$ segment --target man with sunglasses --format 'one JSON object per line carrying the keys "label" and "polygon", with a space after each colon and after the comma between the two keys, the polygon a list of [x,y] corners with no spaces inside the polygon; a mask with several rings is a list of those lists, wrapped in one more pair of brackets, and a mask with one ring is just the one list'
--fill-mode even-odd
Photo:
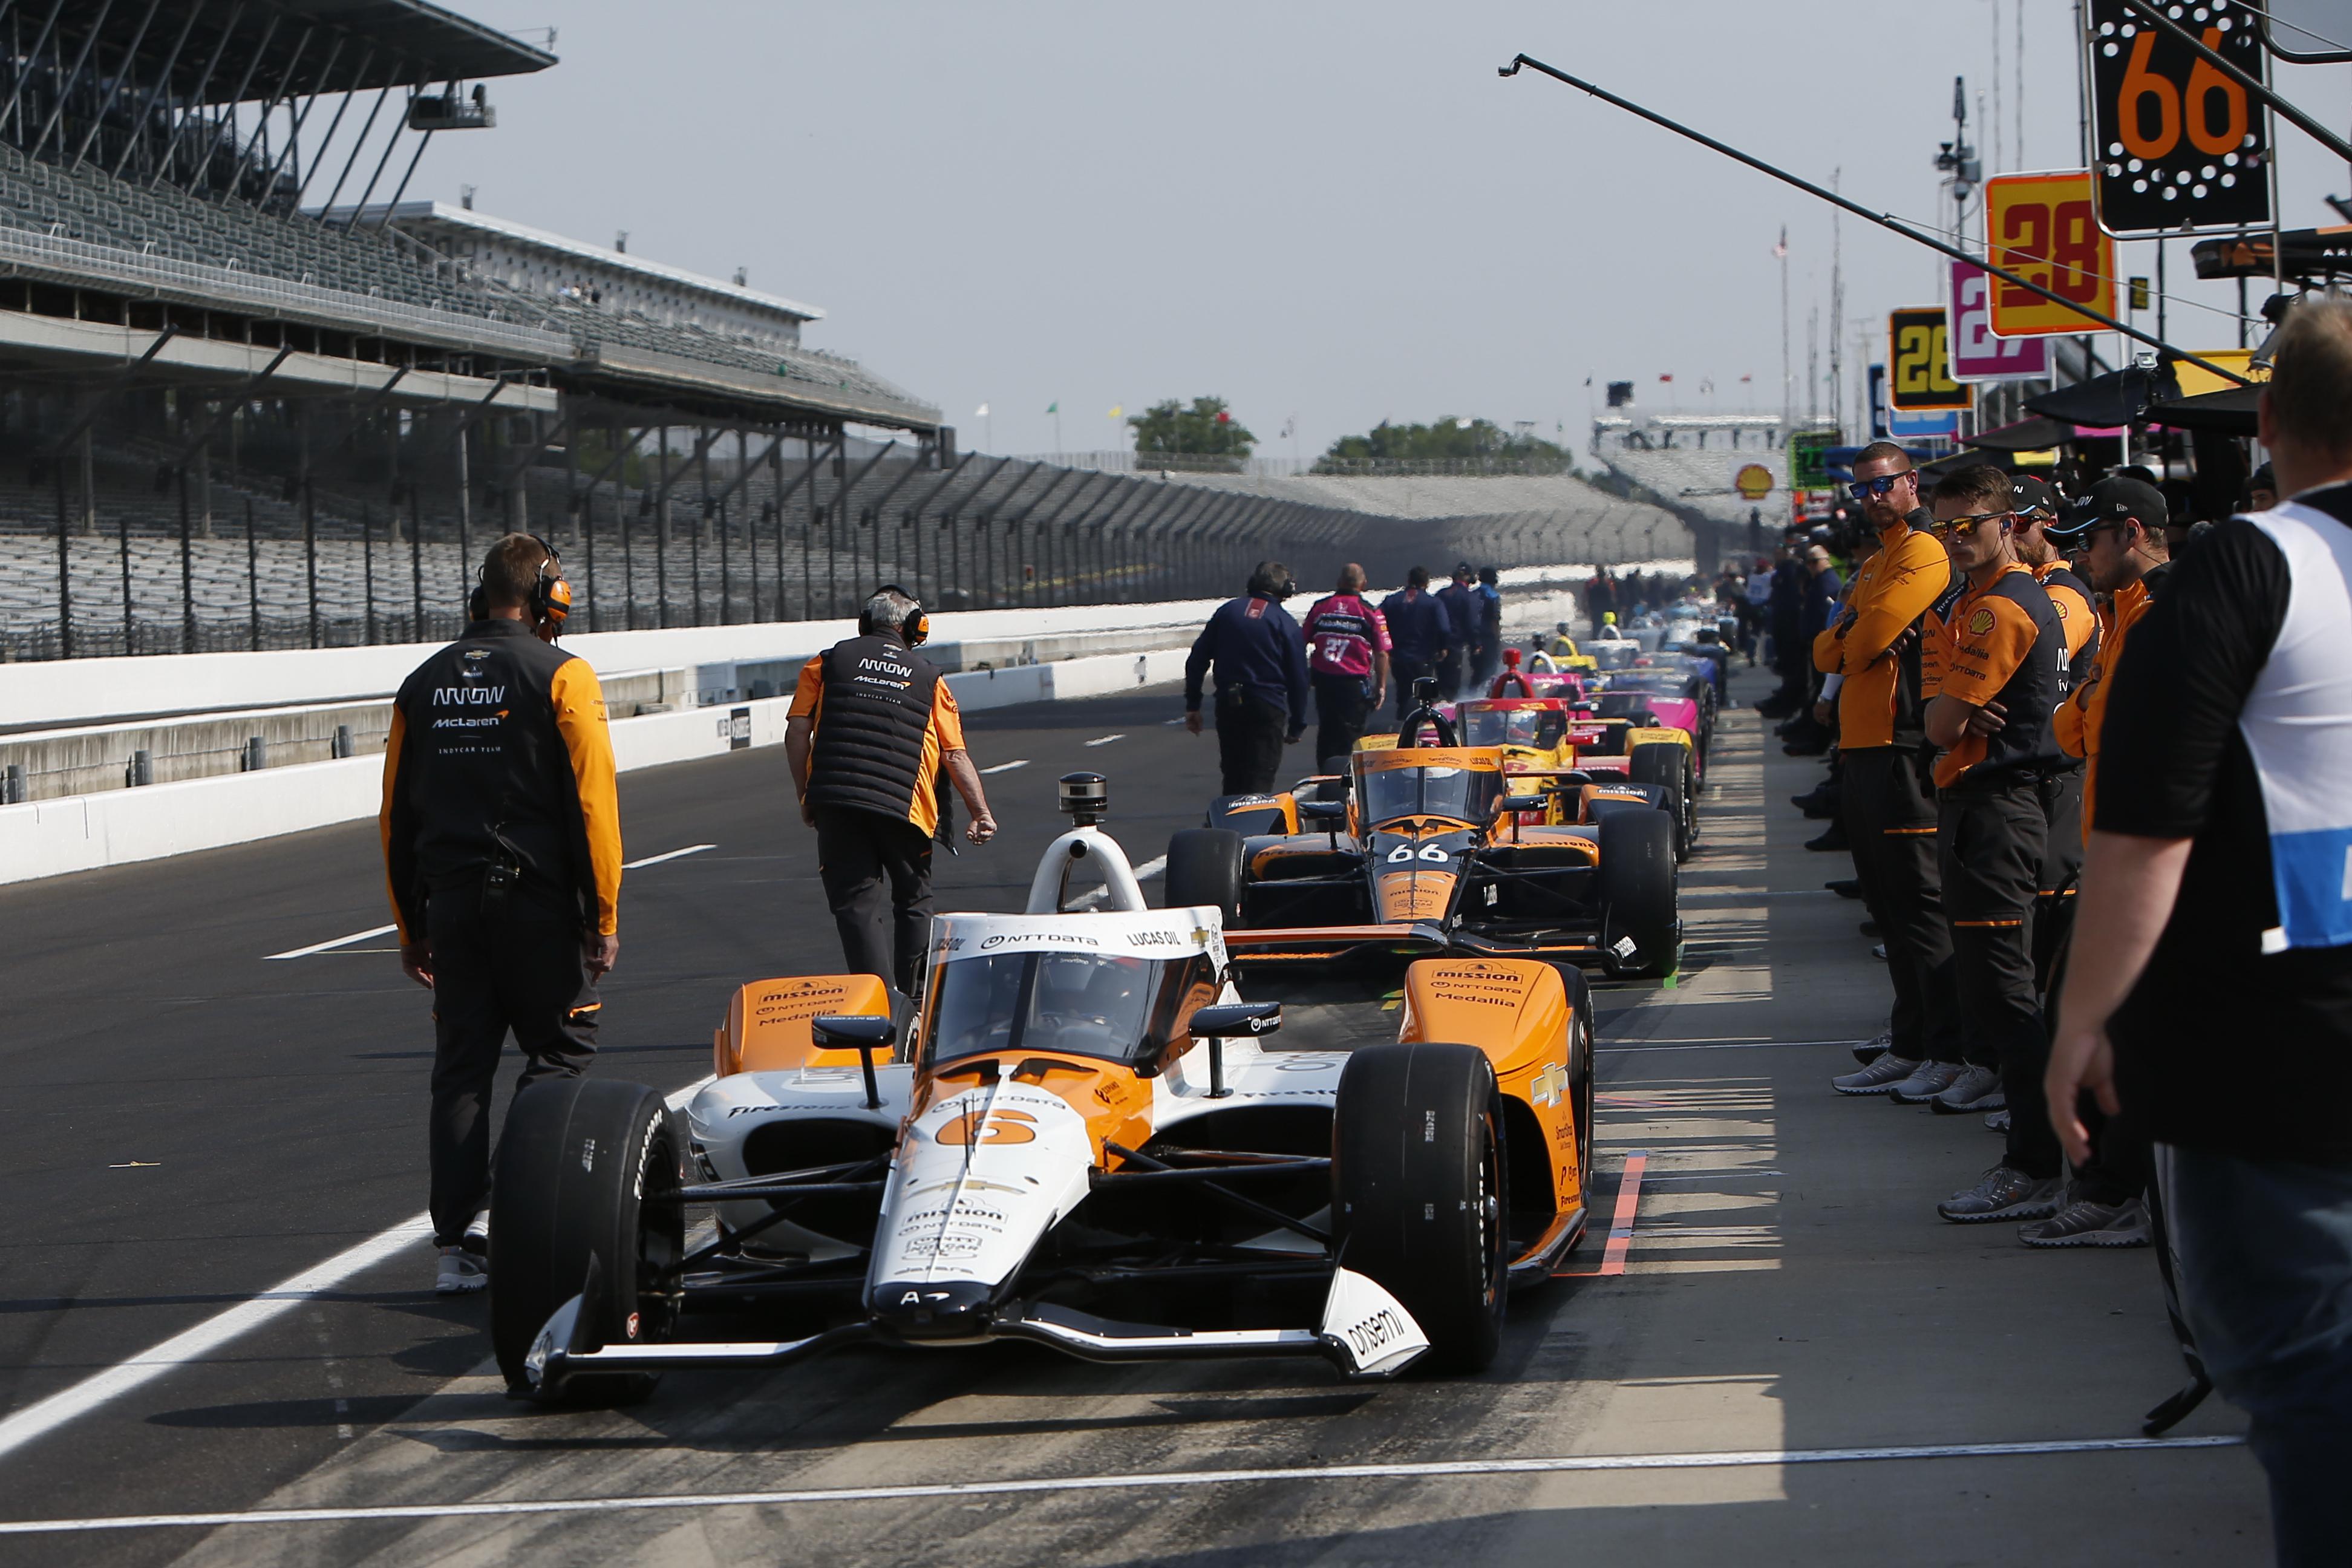
{"label": "man with sunglasses", "polygon": [[1891,1047],[1861,1070],[1832,1080],[1837,1092],[1923,1100],[1945,1090],[1963,1071],[1952,981],[1952,952],[1936,850],[1937,812],[1928,770],[1921,691],[1920,629],[1929,611],[1954,591],[1955,573],[1919,500],[1919,480],[1906,451],[1894,442],[1879,441],[1856,456],[1851,492],[1877,533],[1880,547],[1855,573],[1846,610],[1812,645],[1816,668],[1841,679],[1836,710],[1843,770],[1842,816],[1868,907],[1884,930],[1894,1004],[1890,1023]]}
{"label": "man with sunglasses", "polygon": [[2008,474],[1982,463],[1951,473],[1936,489],[1933,510],[1953,563],[1967,577],[1967,590],[1941,619],[1936,691],[1925,715],[1927,737],[1943,752],[1936,768],[1944,909],[1951,928],[1955,986],[1973,1061],[1937,1105],[1955,1111],[1990,1109],[1996,1091],[2011,1112],[2004,1157],[1974,1184],[1938,1205],[1939,1215],[1957,1224],[2037,1220],[2055,1213],[2063,1199],[2063,1159],[2039,1102],[2047,1041],[2030,939],[2047,835],[2041,775],[2059,763],[2047,716],[2062,693],[2065,639],[2057,609],[2015,549],[2013,495]]}
{"label": "man with sunglasses", "polygon": [[[2100,746],[2111,673],[2121,658],[2129,633],[2151,608],[2171,571],[2166,531],[2168,506],[2154,486],[2118,475],[2095,485],[2068,526],[2046,528],[2048,535],[2082,547],[2092,586],[2109,600],[2094,653],[2053,716],[2053,740],[2063,753],[2084,760],[2078,773],[2080,801],[2071,833],[2076,845],[2087,837],[2094,822]],[[2090,1151],[2076,1164],[2065,1205],[2047,1219],[2020,1226],[2020,1241],[2038,1248],[2119,1248],[2150,1246],[2153,1233],[2146,1200],[2154,1153],[2137,1119],[2084,1107]],[[2047,989],[2062,988],[2066,963],[2061,948]],[[2063,826],[2053,817],[2051,837],[2058,838]]]}

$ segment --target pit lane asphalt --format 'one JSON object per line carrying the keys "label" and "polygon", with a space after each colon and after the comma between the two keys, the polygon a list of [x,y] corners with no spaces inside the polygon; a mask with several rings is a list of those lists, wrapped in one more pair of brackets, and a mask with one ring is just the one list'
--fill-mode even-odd
{"label": "pit lane asphalt", "polygon": [[[1817,771],[1766,752],[1754,716],[1730,712],[1719,734],[1701,854],[1684,869],[1690,942],[1678,984],[1601,990],[1601,1215],[1628,1151],[1648,1152],[1639,1221],[1623,1276],[1564,1279],[1514,1303],[1503,1356],[1485,1377],[1350,1387],[1304,1363],[1097,1367],[1019,1346],[938,1354],[854,1352],[760,1377],[676,1373],[647,1404],[616,1414],[539,1414],[508,1404],[484,1376],[483,1302],[435,1299],[420,1247],[245,1338],[0,1459],[0,1519],[748,1490],[1389,1462],[2120,1437],[2179,1378],[2147,1254],[2038,1256],[2007,1230],[1944,1226],[1931,1206],[1998,1152],[1977,1122],[1835,1099],[1822,1082],[1849,1058],[1834,1042],[1876,1032],[1885,991],[1849,904],[1818,891],[1843,862],[1797,847],[1812,830],[1781,803]],[[376,942],[280,963],[261,957],[383,923],[373,830],[353,827],[0,891],[15,960],[0,1076],[10,1089],[0,1400],[16,1411],[413,1214],[421,1206],[426,1005]],[[5,1563],[705,1563],[760,1561],[1169,1563],[1528,1562],[1609,1552],[1639,1562],[2264,1562],[2261,1479],[2242,1448],[1423,1479],[1277,1479],[1176,1491],[1072,1491],[545,1517],[256,1525],[0,1539]],[[737,982],[835,960],[807,837],[789,816],[779,750],[627,775],[622,798],[632,858],[707,841],[717,848],[630,874],[600,1070],[675,1088],[707,1071],[709,1026]],[[979,762],[1030,761],[989,781],[1005,835],[942,869],[943,906],[1017,907],[1054,815],[1053,779],[1081,765],[1111,776],[1114,831],[1145,861],[1213,789],[1213,742],[1166,726],[1177,705],[1168,692],[972,716]],[[2216,1404],[2184,1430],[2234,1431]],[[1600,1229],[1568,1268],[1600,1264]]]}

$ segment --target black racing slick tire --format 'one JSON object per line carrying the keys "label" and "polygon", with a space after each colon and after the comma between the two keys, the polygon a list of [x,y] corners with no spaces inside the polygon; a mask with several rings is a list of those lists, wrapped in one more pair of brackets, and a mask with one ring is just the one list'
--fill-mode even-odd
{"label": "black racing slick tire", "polygon": [[1603,957],[1612,973],[1622,975],[1663,975],[1674,968],[1679,934],[1674,822],[1665,810],[1613,812],[1599,822],[1597,837],[1600,862],[1596,890],[1601,909]]}
{"label": "black racing slick tire", "polygon": [[1669,809],[1675,819],[1675,854],[1677,860],[1688,859],[1696,836],[1688,748],[1672,742],[1645,742],[1633,746],[1629,756],[1628,778],[1631,782],[1654,784],[1670,791]]}
{"label": "black racing slick tire", "polygon": [[495,1248],[489,1293],[492,1346],[510,1393],[572,1405],[613,1405],[641,1397],[654,1384],[651,1374],[572,1375],[549,1389],[534,1387],[525,1360],[548,1319],[574,1296],[581,1296],[586,1348],[665,1341],[675,1322],[679,1298],[678,1267],[685,1255],[683,1205],[658,1198],[685,1181],[685,1139],[659,1093],[646,1086],[610,1079],[578,1078],[541,1081],[516,1097],[500,1140],[493,1184],[490,1228]]}
{"label": "black racing slick tire", "polygon": [[1219,910],[1224,926],[1238,927],[1244,873],[1242,835],[1223,828],[1180,829],[1170,840],[1162,885],[1164,906],[1171,909],[1206,905]]}
{"label": "black racing slick tire", "polygon": [[1333,1158],[1334,1215],[1341,1265],[1379,1283],[1405,1307],[1431,1342],[1430,1362],[1442,1371],[1474,1373],[1491,1364],[1498,1347],[1507,1293],[1508,1243],[1504,1217],[1509,1213],[1502,1103],[1491,1062],[1475,1047],[1455,1044],[1404,1043],[1362,1047],[1349,1057],[1337,1094]]}

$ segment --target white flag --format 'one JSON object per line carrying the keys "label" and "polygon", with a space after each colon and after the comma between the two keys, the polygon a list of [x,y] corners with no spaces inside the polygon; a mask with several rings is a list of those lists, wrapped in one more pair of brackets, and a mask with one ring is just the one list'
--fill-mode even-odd
{"label": "white flag", "polygon": [[976,407],[974,417],[985,417],[989,416],[990,408],[988,404],[984,403]]}

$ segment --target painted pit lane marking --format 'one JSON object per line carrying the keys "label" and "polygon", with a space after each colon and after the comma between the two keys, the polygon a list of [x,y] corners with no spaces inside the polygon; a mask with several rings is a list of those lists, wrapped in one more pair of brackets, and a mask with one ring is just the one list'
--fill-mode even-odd
{"label": "painted pit lane marking", "polygon": [[677,859],[718,847],[712,844],[699,844],[623,863],[623,869],[634,869]]}
{"label": "painted pit lane marking", "polygon": [[1099,747],[1125,738],[1125,732],[1116,732],[1087,741],[1083,743],[1086,747],[1091,748]]}
{"label": "painted pit lane marking", "polygon": [[981,776],[988,776],[1016,770],[1030,765],[1029,761],[1025,759],[1011,761],[979,770]]}
{"label": "painted pit lane marking", "polygon": [[698,1494],[663,1494],[451,1503],[284,1509],[0,1521],[0,1536],[184,1528],[436,1520],[646,1511],[1083,1492],[1154,1491],[1252,1483],[1481,1477],[1495,1475],[1762,1468],[1815,1464],[2040,1457],[2151,1451],[2201,1451],[2243,1446],[2236,1434],[2160,1438],[2122,1437],[1868,1447],[1742,1450],[1322,1465]]}
{"label": "painted pit lane marking", "polygon": [[[1,1457],[178,1368],[201,1361],[236,1339],[268,1323],[307,1301],[433,1236],[429,1214],[420,1213],[170,1338],[0,1420]],[[707,1076],[668,1095],[667,1104],[677,1110],[712,1079]]]}
{"label": "painted pit lane marking", "polygon": [[1607,1243],[1601,1263],[1596,1269],[1556,1272],[1553,1278],[1586,1278],[1622,1276],[1634,1233],[1640,1193],[1648,1157],[1646,1151],[1631,1151],[1626,1156]]}
{"label": "painted pit lane marking", "polygon": [[[370,939],[394,933],[397,925],[387,924],[310,945],[264,956],[264,962],[292,960],[341,949]],[[635,869],[687,857],[717,847],[711,844],[700,844],[623,863],[623,870]]]}

